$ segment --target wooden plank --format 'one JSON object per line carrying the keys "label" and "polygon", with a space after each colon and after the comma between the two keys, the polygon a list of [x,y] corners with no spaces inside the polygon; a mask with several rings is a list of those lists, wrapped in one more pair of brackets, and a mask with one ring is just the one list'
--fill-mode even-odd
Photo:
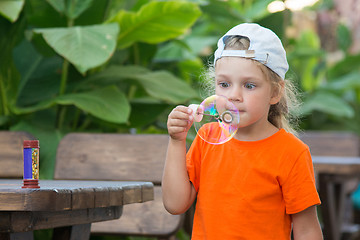
{"label": "wooden plank", "polygon": [[123,198],[124,204],[134,203],[138,203],[142,202],[142,186],[138,185],[135,187],[124,187],[124,200]]}
{"label": "wooden plank", "polygon": [[168,143],[168,135],[138,135],[116,134],[98,134],[78,133],[76,134],[69,134],[65,136],[59,145],[55,170],[55,179],[84,179],[135,181],[150,181],[156,184],[160,184],[162,176],[162,172],[166,155],[166,147]]}
{"label": "wooden plank", "polygon": [[360,157],[344,157],[324,156],[312,156],[315,172],[320,173],[334,174],[341,175],[347,175],[348,177],[352,177],[358,175],[360,172]]}
{"label": "wooden plank", "polygon": [[0,189],[0,210],[24,210],[24,202],[25,196],[21,194],[19,194],[15,191],[10,191],[2,192]]}
{"label": "wooden plank", "polygon": [[35,138],[31,134],[24,132],[0,131],[0,178],[23,178],[23,140],[31,140]]}
{"label": "wooden plank", "polygon": [[153,185],[152,185],[148,183],[149,184],[146,184],[142,185],[142,202],[144,202],[154,200],[154,189]]}
{"label": "wooden plank", "polygon": [[95,207],[105,207],[110,205],[110,193],[107,187],[106,191],[104,191],[104,189],[99,187],[100,188],[94,188],[95,200]]}
{"label": "wooden plank", "polygon": [[[124,193],[122,192],[117,191],[117,189],[112,187],[110,188],[109,189],[109,196],[110,200],[109,204],[110,206],[114,206],[123,205],[124,203]],[[146,201],[152,200],[153,199],[143,199],[144,203]],[[152,186],[151,189],[153,188]]]}
{"label": "wooden plank", "polygon": [[92,189],[80,188],[82,189],[73,189],[72,192],[72,209],[76,210],[78,209],[89,208],[93,208],[95,205],[95,197],[94,190]]}
{"label": "wooden plank", "polygon": [[67,181],[45,180],[40,181],[41,188],[37,189],[21,189],[21,180],[0,180],[0,210],[13,211],[54,211],[76,209],[113,206],[125,204],[136,203],[152,200],[153,197],[151,191],[153,184],[150,182],[130,182],[108,181]]}
{"label": "wooden plank", "polygon": [[341,156],[339,157],[348,156],[348,157],[355,156],[360,156],[360,141],[358,136],[353,133],[349,132],[324,131],[307,131],[299,135],[301,140],[305,142],[309,147],[312,155],[325,156]]}
{"label": "wooden plank", "polygon": [[1,212],[0,216],[4,219],[0,221],[4,224],[0,228],[0,232],[24,232],[43,229],[47,229],[81,224],[86,224],[94,222],[117,219],[121,216],[122,210],[122,206],[113,206],[111,207],[88,209],[75,210],[67,211],[37,211],[31,212],[27,211],[23,212],[22,211],[12,212]]}
{"label": "wooden plank", "polygon": [[0,210],[13,211],[31,211],[50,210],[48,211],[66,210],[71,209],[71,191],[64,189],[22,189],[18,187],[15,189],[2,189],[0,185]]}

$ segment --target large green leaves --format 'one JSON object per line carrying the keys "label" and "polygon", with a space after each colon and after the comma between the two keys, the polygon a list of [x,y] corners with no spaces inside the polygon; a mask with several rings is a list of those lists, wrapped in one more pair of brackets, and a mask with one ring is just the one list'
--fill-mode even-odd
{"label": "large green leaves", "polygon": [[191,60],[195,59],[199,55],[200,55],[203,50],[208,48],[216,44],[218,37],[206,36],[205,37],[199,36],[190,36],[181,40],[173,41],[162,45],[159,49],[154,58],[155,61],[178,61]]}
{"label": "large green leaves", "polygon": [[59,97],[55,100],[57,104],[64,105],[74,105],[86,112],[90,113],[94,116],[109,122],[118,123],[124,123],[127,121],[130,111],[130,107],[126,98],[124,94],[115,87],[114,86],[110,86],[105,88],[86,93],[77,93],[64,95]]}
{"label": "large green leaves", "polygon": [[116,123],[126,123],[128,119],[130,111],[130,106],[124,94],[120,91],[114,86],[110,86],[93,91],[78,93],[68,94],[60,96],[50,100],[44,101],[30,107],[22,108],[13,106],[13,112],[20,114],[29,113],[37,111],[46,109],[57,104],[62,105],[74,105],[80,109],[100,119],[111,122]]}
{"label": "large green leaves", "polygon": [[350,90],[360,89],[360,72],[358,71],[354,71],[338,78],[332,80],[327,86],[329,88],[333,90],[343,91]]}
{"label": "large green leaves", "polygon": [[341,98],[336,95],[329,92],[317,92],[317,93],[307,99],[303,105],[300,111],[304,114],[309,114],[314,111],[318,111],[329,114],[334,115],[338,117],[346,117],[350,118],[354,116],[354,111],[348,103]]}
{"label": "large green leaves", "polygon": [[3,0],[1,1],[0,2],[0,15],[2,15],[9,20],[9,21],[14,22],[16,21],[24,5],[25,1],[23,0],[11,0],[7,1]]}
{"label": "large green leaves", "polygon": [[320,64],[324,54],[320,48],[320,40],[316,33],[310,30],[305,30],[307,31],[302,32],[299,39],[297,40],[296,45],[295,51],[288,55],[288,59],[294,71],[301,80],[301,84],[302,88],[306,91],[313,91],[320,86],[321,82],[323,79],[325,72]]}
{"label": "large green leaves", "polygon": [[345,52],[347,52],[350,47],[351,47],[352,43],[352,38],[350,30],[343,24],[339,24],[337,28],[337,40],[340,48]]}
{"label": "large green leaves", "polygon": [[96,25],[92,26],[63,28],[35,29],[34,32],[42,34],[43,37],[46,41],[57,53],[65,58],[70,62],[75,65],[79,72],[84,74],[87,70],[100,65],[107,61],[112,55],[115,50],[116,44],[116,40],[119,30],[118,24],[111,23],[113,24]]}
{"label": "large green leaves", "polygon": [[137,12],[129,12],[122,10],[110,21],[117,22],[121,27],[121,32],[118,38],[118,48],[124,48],[129,46],[135,42],[139,41],[153,44],[165,41],[176,37],[184,33],[196,20],[201,13],[199,7],[195,4],[187,2],[177,1],[170,1],[166,2],[151,2],[145,5]]}
{"label": "large green leaves", "polygon": [[99,84],[115,84],[121,82],[125,80],[131,80],[136,82],[134,83],[140,84],[149,95],[157,99],[171,103],[179,104],[192,98],[198,97],[197,92],[193,89],[185,82],[166,71],[156,71],[152,72],[145,68],[138,66],[110,66],[109,68],[102,72],[88,79],[85,83],[86,85]]}
{"label": "large green leaves", "polygon": [[166,101],[171,102],[178,103],[183,102],[191,98],[197,97],[196,92],[187,84],[166,71],[160,71],[156,72],[152,72],[138,76],[137,80],[139,81],[148,93],[150,95]]}

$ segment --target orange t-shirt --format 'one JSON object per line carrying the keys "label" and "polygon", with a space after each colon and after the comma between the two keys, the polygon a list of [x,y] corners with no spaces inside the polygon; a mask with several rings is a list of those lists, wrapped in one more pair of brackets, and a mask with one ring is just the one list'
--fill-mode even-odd
{"label": "orange t-shirt", "polygon": [[218,145],[208,144],[197,136],[188,152],[186,160],[189,177],[197,192],[197,198],[192,237],[193,240],[216,239],[224,239],[229,240],[233,239],[290,240],[291,222],[290,214],[297,213],[311,206],[320,204],[320,200],[316,189],[312,161],[308,147],[293,135],[282,129],[270,137],[259,141],[247,142],[232,139],[224,144]]}

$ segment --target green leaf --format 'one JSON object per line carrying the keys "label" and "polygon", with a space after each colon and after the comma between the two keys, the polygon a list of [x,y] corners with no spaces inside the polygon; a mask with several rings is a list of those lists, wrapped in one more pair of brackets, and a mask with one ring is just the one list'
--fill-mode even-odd
{"label": "green leaf", "polygon": [[141,75],[150,72],[150,70],[146,68],[138,66],[132,65],[134,66],[128,65],[130,66],[118,66],[112,65],[100,72],[94,75],[90,76],[84,81],[78,84],[78,87],[81,89],[87,88],[90,86],[94,85],[98,87],[99,86],[116,84],[123,81],[124,80],[129,79],[133,79],[137,78],[138,75]]}
{"label": "green leaf", "polygon": [[43,57],[39,54],[36,51],[28,41],[23,41],[20,45],[15,48],[13,53],[15,65],[16,65],[18,70],[21,75],[21,80],[19,85],[18,92],[20,94],[33,73],[40,64],[43,59]]}
{"label": "green leaf", "polygon": [[191,60],[196,59],[197,56],[200,55],[203,50],[212,46],[216,44],[218,37],[189,36],[191,37],[186,38],[183,40],[175,40],[161,46],[155,56],[154,61],[178,61]]}
{"label": "green leaf", "polygon": [[118,48],[125,48],[138,41],[153,44],[165,41],[176,37],[185,33],[188,28],[192,26],[192,25],[201,14],[199,7],[193,3],[178,1],[170,1],[166,2],[151,2],[145,5],[137,12],[129,12],[122,10],[110,21],[116,22],[120,25],[122,30],[118,38]]}
{"label": "green leaf", "polygon": [[53,6],[55,10],[66,15],[69,19],[75,19],[91,6],[93,0],[47,0],[48,3]]}
{"label": "green leaf", "polygon": [[267,9],[267,6],[274,0],[259,0],[249,6],[249,8],[245,9],[244,14],[247,21],[255,21],[263,18],[271,14],[269,12]]}
{"label": "green leaf", "polygon": [[306,30],[300,34],[300,38],[296,41],[295,50],[289,55],[288,60],[290,62],[290,66],[294,68],[300,79],[302,88],[306,91],[313,91],[320,86],[322,80],[325,73],[325,68],[321,66],[324,53],[320,47],[320,41],[317,34],[310,30]]}
{"label": "green leaf", "polygon": [[339,24],[337,28],[337,39],[339,46],[342,50],[346,52],[348,50],[352,43],[352,38],[350,30],[343,24]]}
{"label": "green leaf", "polygon": [[56,104],[63,105],[74,105],[80,109],[90,114],[103,120],[115,123],[127,123],[128,118],[130,113],[130,106],[124,94],[120,91],[114,86],[110,86],[90,92],[76,93],[63,95],[59,97],[44,101],[38,103],[38,104],[28,107],[22,107],[12,106],[12,111],[16,114],[22,114],[31,113],[50,108]]}
{"label": "green leaf", "polygon": [[342,60],[336,63],[335,65],[328,69],[329,78],[335,78],[340,77],[349,73],[356,69],[360,69],[360,54],[356,54],[358,55],[348,55]]}
{"label": "green leaf", "polygon": [[130,125],[131,123],[130,127],[136,127],[134,128],[143,127],[152,123],[158,118],[160,114],[164,112],[168,106],[167,104],[155,103],[151,103],[151,102],[147,100],[145,101],[137,101],[131,102],[132,109],[131,114],[129,119]]}
{"label": "green leaf", "polygon": [[318,50],[320,47],[320,40],[318,35],[312,30],[304,30],[301,34],[299,39],[297,43],[297,47],[302,48],[310,48]]}
{"label": "green leaf", "polygon": [[61,105],[74,105],[80,109],[90,114],[103,120],[115,123],[126,123],[128,119],[130,111],[130,106],[124,94],[120,91],[114,86],[109,86],[104,88],[90,92],[69,94],[61,96],[55,99],[55,102]]}
{"label": "green leaf", "polygon": [[145,68],[137,66],[111,66],[102,72],[91,77],[87,79],[84,83],[86,85],[93,84],[97,83],[102,85],[107,84],[114,84],[119,83],[125,80],[133,80],[140,84],[149,95],[155,98],[172,103],[178,104],[190,99],[198,97],[197,92],[186,83],[169,72],[165,71],[158,71],[152,72]]}
{"label": "green leaf", "polygon": [[41,29],[34,29],[34,33],[40,33],[46,41],[57,53],[65,58],[70,62],[83,74],[89,69],[96,67],[106,62],[112,55],[115,50],[116,44],[116,39],[119,31],[118,24],[107,24],[105,25],[97,25],[82,27],[59,28]]}
{"label": "green leaf", "polygon": [[7,1],[3,0],[1,1],[0,2],[0,15],[1,15],[8,19],[9,21],[14,22],[17,20],[23,8],[25,1],[23,0],[9,0]]}
{"label": "green leaf", "polygon": [[341,98],[334,94],[327,92],[317,92],[316,94],[312,96],[307,99],[306,100],[302,106],[300,112],[303,114],[309,114],[314,111],[318,111],[329,114],[334,115],[338,117],[346,117],[350,118],[354,116],[354,111],[352,107],[345,101]]}
{"label": "green leaf", "polygon": [[54,9],[60,13],[65,13],[65,0],[46,0]]}
{"label": "green leaf", "polygon": [[335,90],[345,90],[360,89],[360,73],[355,71],[346,75],[332,80],[333,81],[326,86],[329,88]]}
{"label": "green leaf", "polygon": [[22,107],[11,105],[11,110],[14,114],[18,115],[22,114],[26,114],[36,112],[42,110],[47,109],[54,105],[54,100],[44,100],[46,101],[42,101],[34,105],[27,107]]}
{"label": "green leaf", "polygon": [[32,0],[26,2],[26,6],[25,10],[26,16],[27,26],[31,26],[39,28],[48,28],[63,27],[67,26],[68,22],[66,18],[65,14],[61,14],[51,5],[47,1],[43,0]]}
{"label": "green leaf", "polygon": [[137,77],[136,80],[143,86],[145,90],[149,95],[168,102],[175,103],[180,103],[190,99],[198,97],[197,92],[186,83],[180,79],[179,79],[170,73],[166,71],[159,71],[155,72],[150,72]]}

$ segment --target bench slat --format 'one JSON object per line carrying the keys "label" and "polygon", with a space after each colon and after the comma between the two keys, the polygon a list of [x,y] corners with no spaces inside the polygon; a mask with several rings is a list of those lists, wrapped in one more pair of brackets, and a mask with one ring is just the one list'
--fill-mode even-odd
{"label": "bench slat", "polygon": [[112,180],[133,181],[150,181],[156,184],[160,184],[162,176],[163,167],[166,155],[166,150],[168,142],[168,135],[138,135],[116,134],[100,134],[78,133],[76,134],[69,134],[64,137],[58,148],[56,164],[55,178],[62,179]]}

